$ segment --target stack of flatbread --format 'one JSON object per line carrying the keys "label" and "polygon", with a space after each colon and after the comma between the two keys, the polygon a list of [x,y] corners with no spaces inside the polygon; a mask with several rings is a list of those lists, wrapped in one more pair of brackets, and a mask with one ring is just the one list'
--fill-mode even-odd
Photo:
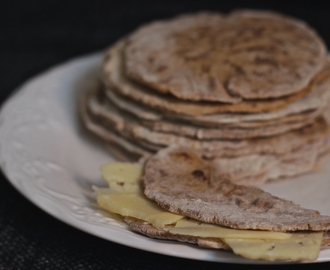
{"label": "stack of flatbread", "polygon": [[123,159],[135,160],[147,158],[159,150],[172,145],[193,149],[202,158],[214,161],[221,170],[223,175],[228,176],[233,182],[241,184],[259,184],[268,180],[297,175],[314,169],[330,147],[328,124],[324,117],[330,98],[330,64],[324,42],[312,28],[299,20],[271,12],[246,10],[225,14],[205,12],[180,16],[170,20],[158,21],[141,27],[109,48],[104,58],[102,70],[102,85],[97,89],[93,89],[85,95],[82,104],[82,115],[86,127],[105,141],[113,153]]}

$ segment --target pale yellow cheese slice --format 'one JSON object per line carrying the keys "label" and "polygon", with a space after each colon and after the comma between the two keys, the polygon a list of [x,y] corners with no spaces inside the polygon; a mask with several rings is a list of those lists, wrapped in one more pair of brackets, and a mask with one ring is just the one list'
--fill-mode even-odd
{"label": "pale yellow cheese slice", "polygon": [[114,162],[101,166],[101,170],[103,179],[108,183],[110,189],[115,192],[131,192],[135,193],[141,190],[140,185],[140,178],[143,172],[143,167],[139,164],[133,163]]}
{"label": "pale yellow cheese slice", "polygon": [[241,230],[233,229],[221,226],[204,223],[191,219],[180,219],[176,224],[174,228],[169,229],[169,232],[173,234],[188,235],[202,237],[206,238],[210,237],[215,238],[231,238],[238,239],[236,238],[245,239],[289,239],[292,235],[288,233],[265,231]]}
{"label": "pale yellow cheese slice", "polygon": [[294,233],[290,239],[282,240],[272,240],[250,239],[233,239],[227,238],[223,239],[232,249],[234,253],[242,256],[249,259],[261,259],[270,261],[281,260],[301,261],[302,260],[311,261],[317,259],[320,249],[322,238],[323,232],[317,233]]}
{"label": "pale yellow cheese slice", "polygon": [[153,202],[145,198],[141,192],[137,193],[126,193],[122,193],[108,194],[101,194],[97,197],[97,201],[100,206],[111,212],[119,214],[123,216],[127,216],[132,217],[143,220],[149,223],[158,228],[163,228],[167,225],[173,224],[177,222],[178,220],[183,218],[183,216],[175,214],[165,211]]}
{"label": "pale yellow cheese slice", "polygon": [[146,199],[142,193],[142,190],[140,186],[140,179],[144,168],[139,164],[118,162],[114,162],[101,166],[102,176],[109,186],[109,190],[107,193],[104,189],[100,190],[96,190],[97,200],[99,205],[111,212],[119,214],[123,216],[128,216],[147,221],[154,226],[163,228],[167,225],[172,224],[184,217],[165,211],[154,203]]}
{"label": "pale yellow cheese slice", "polygon": [[138,183],[143,172],[143,168],[144,167],[139,164],[135,163],[113,162],[101,166],[102,177],[108,184],[112,182]]}

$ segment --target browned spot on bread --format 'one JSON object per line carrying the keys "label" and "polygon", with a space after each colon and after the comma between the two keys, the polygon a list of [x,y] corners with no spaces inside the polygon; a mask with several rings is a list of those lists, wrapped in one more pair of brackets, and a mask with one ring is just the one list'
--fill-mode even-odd
{"label": "browned spot on bread", "polygon": [[273,206],[274,205],[270,202],[259,198],[256,199],[251,202],[251,205],[261,209],[264,211],[266,211],[270,210]]}
{"label": "browned spot on bread", "polygon": [[235,70],[237,74],[241,74],[241,75],[245,74],[245,72],[243,68],[241,66],[232,64],[232,65]]}
{"label": "browned spot on bread", "polygon": [[157,68],[157,72],[163,72],[167,70],[169,68],[167,66],[163,65],[162,65]]}
{"label": "browned spot on bread", "polygon": [[242,202],[242,200],[238,198],[235,199],[235,204],[238,206],[240,206]]}
{"label": "browned spot on bread", "polygon": [[203,65],[202,68],[202,72],[205,73],[209,73],[211,68],[210,65]]}
{"label": "browned spot on bread", "polygon": [[273,66],[277,68],[279,65],[277,64],[279,63],[274,60],[274,59],[262,57],[256,57],[254,60],[254,61],[256,64],[265,65],[269,65]]}
{"label": "browned spot on bread", "polygon": [[155,60],[153,56],[149,56],[148,59],[149,64],[150,63],[154,63],[154,59]]}
{"label": "browned spot on bread", "polygon": [[208,179],[204,173],[204,171],[202,170],[194,170],[192,173],[192,174],[194,177],[195,178],[199,180],[204,181],[208,180]]}
{"label": "browned spot on bread", "polygon": [[163,170],[159,170],[159,172],[162,178],[163,177],[167,177],[168,175],[168,173],[167,172]]}
{"label": "browned spot on bread", "polygon": [[216,86],[216,81],[214,77],[210,77],[208,83],[210,91],[211,90],[215,90]]}
{"label": "browned spot on bread", "polygon": [[189,156],[189,153],[185,152],[181,151],[183,152],[175,152],[171,154],[172,158],[173,158],[177,160],[185,161],[189,161],[193,160],[193,158],[190,154]]}

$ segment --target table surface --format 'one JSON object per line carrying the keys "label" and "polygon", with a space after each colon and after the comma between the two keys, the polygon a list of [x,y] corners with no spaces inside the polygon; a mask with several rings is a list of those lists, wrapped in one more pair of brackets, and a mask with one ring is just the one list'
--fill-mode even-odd
{"label": "table surface", "polygon": [[[290,4],[278,1],[199,1],[95,1],[35,1],[14,0],[2,2],[0,10],[0,101],[2,102],[18,87],[28,79],[50,67],[70,59],[103,49],[124,35],[130,32],[143,23],[162,18],[167,18],[180,13],[202,10],[218,10],[224,12],[237,8],[252,8],[277,10],[305,20],[316,29],[329,46],[330,38],[329,24],[330,18],[330,8],[326,6],[325,1],[302,1],[299,5],[290,0]],[[189,260],[151,253],[131,248],[100,239],[71,227],[50,216],[35,206],[14,189],[3,174],[0,174],[0,269],[108,269],[176,269],[180,267],[184,269],[221,269],[234,268],[235,264],[226,264]],[[299,265],[299,269],[329,269],[330,264],[325,263]],[[240,265],[240,269],[265,269],[263,265]],[[281,265],[281,269],[293,269],[298,265]],[[273,269],[280,267],[273,265],[266,268]]]}

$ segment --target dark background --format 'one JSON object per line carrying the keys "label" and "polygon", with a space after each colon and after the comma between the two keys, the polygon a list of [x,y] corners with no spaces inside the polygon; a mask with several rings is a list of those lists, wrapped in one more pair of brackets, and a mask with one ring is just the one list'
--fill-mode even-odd
{"label": "dark background", "polygon": [[[235,8],[268,9],[279,11],[299,18],[306,21],[318,31],[329,47],[330,43],[330,7],[323,1],[205,1],[132,1],[123,0],[113,1],[71,1],[53,0],[49,1],[35,0],[0,0],[0,99],[1,103],[18,87],[29,78],[61,62],[103,49],[124,35],[130,32],[143,23],[162,18],[168,18],[177,14],[201,10],[216,10],[227,12]],[[25,199],[9,184],[4,176],[0,173],[0,269],[140,269],[209,269],[231,269],[236,265],[196,261],[170,257],[137,250],[103,240],[77,230],[51,217]],[[330,269],[330,263],[309,264],[299,265],[297,269]],[[279,266],[239,265],[239,269],[278,269]],[[282,265],[280,269],[296,269],[296,265]]]}

